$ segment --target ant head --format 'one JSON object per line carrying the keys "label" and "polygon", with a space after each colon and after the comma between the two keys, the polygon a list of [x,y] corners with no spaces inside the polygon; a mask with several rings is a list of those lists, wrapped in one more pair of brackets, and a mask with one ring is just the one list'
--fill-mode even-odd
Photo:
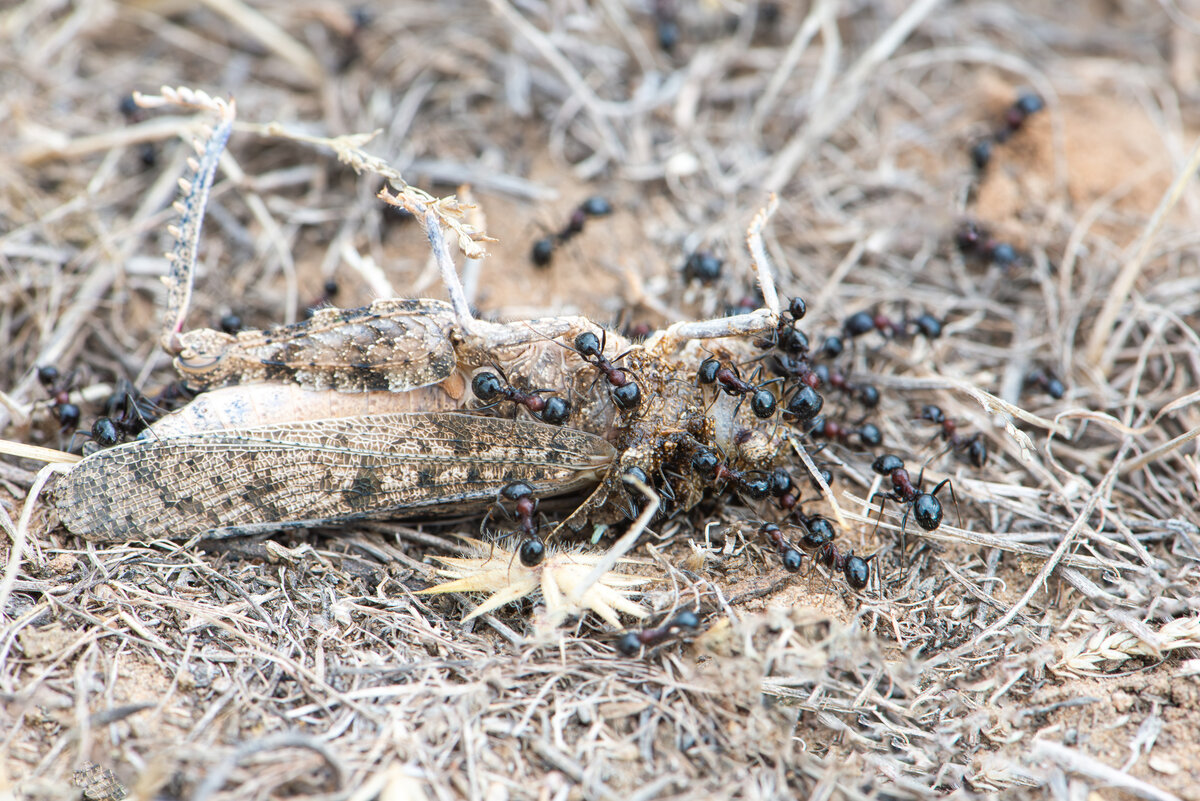
{"label": "ant head", "polygon": [[485,371],[476,374],[472,380],[472,392],[479,399],[486,402],[494,400],[502,393],[504,385],[499,376],[495,373]]}
{"label": "ant head", "polygon": [[39,383],[44,387],[49,388],[53,386],[59,380],[60,374],[59,370],[54,365],[46,365],[37,367],[37,375]]}
{"label": "ant head", "polygon": [[703,478],[710,479],[716,475],[717,469],[721,462],[721,460],[716,451],[706,446],[701,446],[694,451],[692,455],[691,462],[692,469]]}
{"label": "ant head", "polygon": [[708,357],[702,361],[697,373],[697,381],[703,385],[710,385],[716,382],[716,375],[721,366],[720,361],[714,357]]}
{"label": "ant head", "polygon": [[693,630],[699,627],[700,623],[699,618],[695,611],[685,609],[678,612],[670,619],[666,625],[669,628],[679,628]]}
{"label": "ant head", "polygon": [[763,500],[769,496],[771,487],[771,480],[767,477],[752,478],[754,479],[745,478],[739,482],[739,491],[747,497],[753,500]]}
{"label": "ant head", "polygon": [[927,339],[935,339],[941,336],[943,327],[943,323],[932,315],[925,313],[920,315],[913,320],[914,327]]}
{"label": "ant head", "polygon": [[884,454],[877,458],[872,464],[872,470],[879,475],[887,477],[899,469],[904,469],[904,462],[897,456],[893,454]]}
{"label": "ant head", "polygon": [[791,317],[793,321],[798,321],[806,315],[806,304],[803,298],[796,296],[790,300],[786,313]]}
{"label": "ant head", "polygon": [[790,475],[787,470],[781,467],[777,467],[770,473],[770,494],[776,497],[781,497],[786,494],[794,485]]}
{"label": "ant head", "polygon": [[523,498],[530,497],[534,494],[534,489],[530,484],[524,481],[517,481],[507,484],[501,488],[500,493],[504,498],[515,501],[519,500]]}
{"label": "ant head", "polygon": [[595,334],[589,331],[586,331],[576,336],[574,342],[575,349],[585,358],[595,358],[602,355],[603,343],[601,339]]}
{"label": "ant head", "polygon": [[830,521],[819,515],[815,515],[805,520],[803,526],[805,531],[802,540],[806,547],[815,548],[822,547],[834,539],[836,532]]}

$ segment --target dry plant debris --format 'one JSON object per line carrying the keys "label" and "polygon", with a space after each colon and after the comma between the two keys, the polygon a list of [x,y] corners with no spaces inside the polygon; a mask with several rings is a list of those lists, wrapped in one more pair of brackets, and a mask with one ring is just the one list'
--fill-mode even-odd
{"label": "dry plant debris", "polygon": [[[292,319],[336,276],[339,306],[443,292],[417,224],[377,200],[380,183],[339,166],[402,174],[410,213],[469,184],[476,210],[452,203],[436,209],[470,255],[463,282],[485,318],[580,313],[633,330],[713,317],[754,292],[744,232],[773,189],[780,205],[762,235],[781,295],[808,300],[807,330],[833,331],[855,311],[934,311],[946,324],[940,340],[861,345],[849,370],[882,392],[875,420],[885,441],[919,454],[935,431],[915,417],[925,403],[983,435],[993,455],[982,471],[945,456],[930,471],[953,478],[963,513],[930,534],[908,527],[909,551],[901,555],[892,516],[874,532],[863,502],[877,488],[854,456],[833,487],[848,547],[878,556],[866,591],[852,593],[839,576],[786,574],[743,522],[755,512],[732,503],[667,519],[646,551],[648,626],[699,608],[703,626],[622,657],[610,630],[587,618],[566,629],[540,626],[536,599],[474,616],[456,598],[419,595],[453,564],[473,523],[428,528],[377,522],[248,542],[83,544],[37,506],[32,539],[16,549],[16,517],[35,480],[36,461],[1,460],[0,788],[28,799],[77,798],[85,785],[115,798],[432,797],[922,797],[966,795],[1200,798],[1197,559],[1198,287],[1195,152],[1200,75],[1195,21],[1180,7],[1136,4],[840,3],[376,3],[351,12],[322,2],[58,6],[29,0],[0,9],[0,127],[9,146],[0,157],[0,424],[8,441],[59,449],[66,444],[35,367],[77,370],[69,398],[92,420],[120,377],[156,389],[173,378],[157,340],[176,188],[202,121],[166,110],[132,111],[121,97],[184,84],[236,99],[240,115],[212,192],[193,316],[207,326],[233,311],[254,328]],[[615,210],[561,246],[547,272],[529,263],[530,245],[597,193]],[[1046,104],[1002,141],[994,135],[1024,88]],[[715,282],[684,281],[680,265],[701,250],[725,260]],[[995,137],[986,166],[972,167],[973,146]]]}

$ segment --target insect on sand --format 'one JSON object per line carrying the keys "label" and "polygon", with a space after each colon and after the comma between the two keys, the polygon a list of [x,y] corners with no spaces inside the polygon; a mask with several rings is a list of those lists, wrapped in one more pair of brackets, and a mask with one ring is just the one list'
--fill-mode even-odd
{"label": "insect on sand", "polygon": [[[445,238],[448,231],[468,258],[481,258],[486,237],[463,220],[463,208],[454,197],[438,199],[408,185],[389,165],[361,151],[362,138],[296,139],[330,147],[356,170],[376,172],[390,182],[377,196],[412,213],[425,230],[451,301],[387,298],[360,309],[321,308],[306,321],[260,331],[184,330],[204,212],[220,155],[232,130],[235,105],[192,90],[163,88],[162,95],[138,99],[146,106],[175,105],[216,115],[217,123],[199,143],[183,191],[167,279],[168,299],[161,338],[183,380],[203,393],[182,409],[153,424],[138,440],[94,453],[73,465],[54,467],[65,474],[55,488],[58,515],[69,530],[90,540],[117,541],[232,535],[384,517],[438,518],[485,511],[503,486],[523,480],[542,498],[583,496],[556,532],[615,522],[631,488],[652,499],[619,544],[569,587],[547,590],[547,576],[561,576],[552,558],[540,565],[543,594],[566,592],[576,607],[629,609],[612,600],[588,601],[587,592],[621,593],[603,580],[659,509],[657,491],[641,477],[662,477],[679,508],[690,508],[704,492],[703,477],[679,474],[675,467],[697,448],[715,446],[744,468],[767,469],[788,449],[812,465],[786,428],[755,418],[726,399],[708,405],[690,377],[712,351],[734,362],[754,358],[753,340],[778,328],[779,304],[760,239],[775,202],[756,217],[748,237],[767,308],[737,317],[675,324],[635,345],[610,330],[602,338],[609,353],[624,353],[624,368],[639,381],[644,400],[634,409],[618,409],[596,374],[599,357],[564,346],[603,329],[581,316],[494,323],[472,317]],[[561,426],[548,425],[513,407],[483,413],[468,386],[480,371],[496,368],[524,386],[553,387],[571,400],[571,417]],[[528,594],[478,578],[485,570],[458,565],[445,591],[492,589],[494,602]]]}

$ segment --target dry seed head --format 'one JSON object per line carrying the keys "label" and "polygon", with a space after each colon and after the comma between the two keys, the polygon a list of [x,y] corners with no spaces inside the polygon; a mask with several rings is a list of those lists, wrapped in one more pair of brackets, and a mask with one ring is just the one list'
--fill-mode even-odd
{"label": "dry seed head", "polygon": [[[489,596],[464,619],[468,620],[531,595],[540,590],[549,618],[561,620],[590,610],[614,628],[621,626],[619,612],[640,620],[648,614],[646,609],[630,599],[636,588],[648,582],[650,578],[612,571],[604,575],[580,596],[576,590],[605,554],[563,550],[549,552],[542,563],[533,567],[524,566],[514,550],[472,539],[463,538],[481,554],[474,557],[434,557],[445,566],[436,570],[439,575],[453,580],[421,591],[416,594],[440,594],[456,592],[485,592]],[[622,559],[627,565],[635,560]]]}

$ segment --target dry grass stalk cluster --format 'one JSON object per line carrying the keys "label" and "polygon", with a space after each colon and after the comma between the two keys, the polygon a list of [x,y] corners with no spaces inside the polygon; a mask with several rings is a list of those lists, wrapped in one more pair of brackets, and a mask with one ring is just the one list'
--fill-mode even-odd
{"label": "dry grass stalk cluster", "polygon": [[[994,455],[985,471],[941,459],[929,474],[953,475],[963,513],[900,555],[892,516],[874,534],[864,520],[873,476],[853,453],[834,490],[857,552],[879,552],[877,577],[861,595],[821,576],[790,577],[735,524],[717,549],[709,535],[755,512],[732,505],[668,521],[644,553],[658,581],[643,601],[659,613],[697,605],[707,622],[694,641],[665,643],[632,660],[616,654],[611,629],[589,618],[563,630],[539,625],[536,604],[503,608],[464,622],[466,606],[413,594],[435,580],[432,556],[461,553],[456,531],[383,524],[234,545],[81,546],[38,508],[36,539],[14,553],[14,518],[33,482],[34,462],[0,460],[5,606],[0,611],[0,788],[34,800],[103,796],[114,774],[135,798],[384,798],[929,797],[958,793],[1078,796],[1108,787],[1142,798],[1197,797],[1197,530],[1198,196],[1187,176],[1200,82],[1194,28],[1176,7],[1088,3],[1048,11],[1043,3],[675,4],[681,43],[673,55],[656,48],[651,3],[377,3],[357,17],[326,3],[48,4],[27,0],[0,11],[0,334],[0,423],[7,439],[59,447],[34,366],[79,368],[76,396],[93,415],[120,376],[152,389],[172,378],[156,342],[172,202],[200,121],[166,112],[120,113],[121,95],[182,84],[236,97],[240,116],[211,197],[193,325],[234,310],[254,327],[289,320],[336,275],[339,306],[442,291],[421,232],[378,200],[379,178],[357,178],[336,161],[387,176],[418,223],[432,204],[469,256],[464,283],[484,314],[511,317],[571,311],[653,327],[712,316],[751,292],[743,232],[772,189],[781,203],[764,234],[781,293],[806,297],[810,335],[861,309],[933,311],[949,320],[941,341],[860,348],[852,367],[885,391],[876,417],[887,442],[919,461],[932,450],[913,410],[933,401],[986,439]],[[618,208],[559,252],[548,274],[528,265],[528,245],[585,196],[601,193]],[[982,177],[971,172],[965,148],[995,126],[1020,86],[1037,89],[1049,106],[996,151]],[[1025,255],[1008,270],[960,255],[952,231],[972,216]],[[724,277],[713,288],[684,284],[677,268],[699,246],[726,257]],[[1056,371],[1069,390],[1061,402],[1022,384],[1034,367]],[[433,202],[469,182],[477,210]]]}

